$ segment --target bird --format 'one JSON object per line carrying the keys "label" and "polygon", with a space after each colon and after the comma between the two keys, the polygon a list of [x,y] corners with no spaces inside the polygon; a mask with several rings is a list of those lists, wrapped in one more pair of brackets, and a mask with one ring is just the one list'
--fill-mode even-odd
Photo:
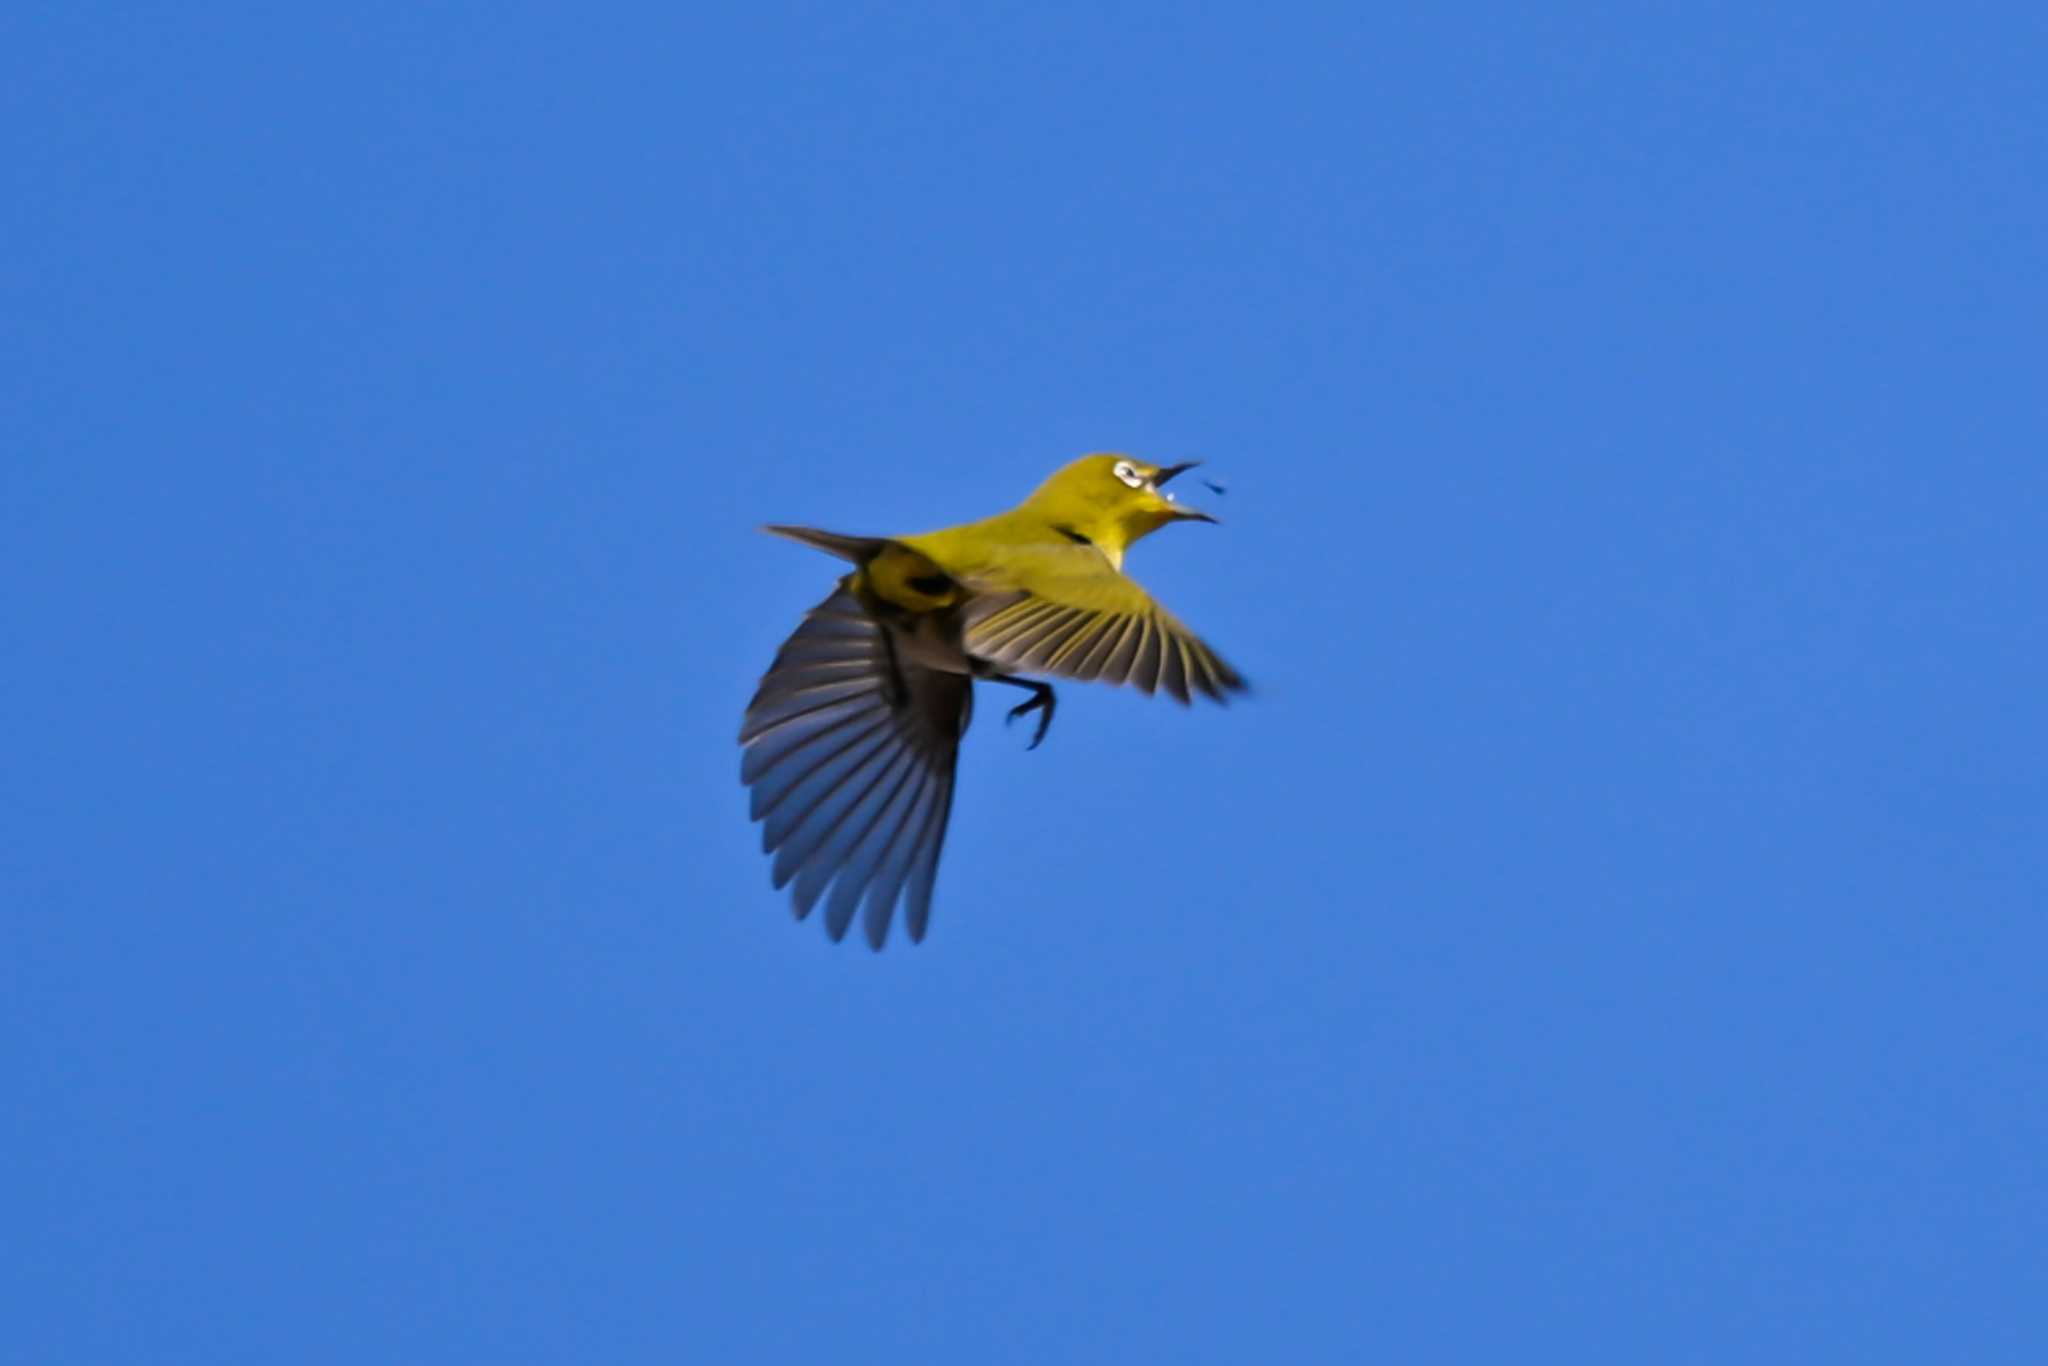
{"label": "bird", "polygon": [[1131,545],[1167,524],[1218,520],[1178,502],[1165,486],[1199,461],[1160,466],[1114,452],[1097,452],[1060,467],[1018,506],[981,520],[914,535],[869,538],[787,524],[760,528],[825,552],[853,565],[781,646],[743,714],[741,774],[777,890],[791,884],[794,916],[804,920],[822,900],[827,935],[842,941],[858,911],[868,945],[882,949],[899,900],[911,942],[924,940],[954,791],[957,749],[970,720],[976,680],[1018,688],[1031,694],[1006,715],[1006,723],[1037,713],[1030,750],[1045,739],[1057,703],[1053,686],[1024,674],[1132,685],[1148,695],[1163,690],[1184,706],[1198,693],[1221,703],[1249,688],[1239,672],[1158,603],[1122,567]]}

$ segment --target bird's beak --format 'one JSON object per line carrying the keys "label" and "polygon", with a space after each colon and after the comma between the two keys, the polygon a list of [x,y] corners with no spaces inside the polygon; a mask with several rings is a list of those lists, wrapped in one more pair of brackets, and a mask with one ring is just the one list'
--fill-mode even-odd
{"label": "bird's beak", "polygon": [[1174,517],[1184,520],[1195,520],[1216,524],[1219,520],[1208,513],[1182,506],[1175,502],[1172,494],[1163,491],[1162,486],[1186,471],[1199,465],[1200,461],[1189,461],[1161,468],[1152,478],[1151,483],[1155,492],[1170,505],[1170,511]]}

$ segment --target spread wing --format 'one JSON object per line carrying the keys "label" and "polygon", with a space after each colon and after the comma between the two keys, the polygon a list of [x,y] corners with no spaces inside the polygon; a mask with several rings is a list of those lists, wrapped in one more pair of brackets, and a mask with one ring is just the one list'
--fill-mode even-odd
{"label": "spread wing", "polygon": [[801,920],[831,888],[824,919],[831,938],[839,941],[864,902],[863,927],[871,947],[881,949],[896,901],[903,900],[908,934],[918,942],[926,932],[937,865],[950,812],[958,744],[971,712],[971,680],[892,658],[883,630],[843,585],[811,612],[780,650],[748,707],[741,730],[742,780],[751,790],[751,816],[763,824],[763,850],[775,854],[771,879],[778,889],[794,881],[792,908]]}
{"label": "spread wing", "polygon": [[1161,687],[1184,705],[1194,690],[1225,703],[1228,693],[1248,688],[1242,676],[1093,546],[1077,544],[1035,550],[1016,585],[988,585],[967,605],[963,642],[969,653],[1011,671],[1052,674],[1078,680],[1133,684],[1149,695]]}

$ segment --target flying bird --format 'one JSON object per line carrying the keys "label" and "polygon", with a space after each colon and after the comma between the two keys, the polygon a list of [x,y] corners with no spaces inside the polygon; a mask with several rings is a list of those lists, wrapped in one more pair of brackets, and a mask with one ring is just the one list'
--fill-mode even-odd
{"label": "flying bird", "polygon": [[1129,546],[1167,523],[1217,519],[1177,503],[1164,486],[1196,462],[1159,467],[1116,453],[1086,455],[1057,471],[1019,506],[982,520],[918,535],[874,539],[777,524],[763,530],[815,547],[855,565],[781,647],[744,714],[741,770],[777,889],[793,883],[793,910],[802,920],[824,899],[827,933],[842,940],[858,910],[869,945],[880,950],[899,899],[911,940],[924,938],[952,798],[957,751],[971,714],[974,680],[1009,685],[1031,693],[1005,719],[1038,714],[1030,749],[1044,739],[1057,703],[1053,686],[1023,674],[1134,685],[1149,695],[1162,688],[1183,705],[1197,692],[1221,702],[1247,687],[1240,674],[1149,596],[1121,567]]}

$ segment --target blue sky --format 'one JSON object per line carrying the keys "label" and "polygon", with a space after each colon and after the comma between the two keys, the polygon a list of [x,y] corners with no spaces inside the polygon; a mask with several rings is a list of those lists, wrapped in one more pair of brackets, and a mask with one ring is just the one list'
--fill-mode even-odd
{"label": "blue sky", "polygon": [[[730,6],[120,7],[16,7],[0,25],[0,649],[11,758],[0,778],[0,1051],[8,1355],[26,1361],[2041,1361],[2048,855],[2048,453],[2042,370],[2048,170],[2038,9],[2009,7]],[[752,529],[767,520],[908,533],[997,510],[1072,455],[1101,447],[1209,464],[1224,525],[1163,531],[1129,567],[1259,686],[1227,712],[1072,686],[1039,751],[986,700],[970,738],[929,942],[876,955],[791,921],[748,824],[733,736],[754,680],[835,566]]]}

